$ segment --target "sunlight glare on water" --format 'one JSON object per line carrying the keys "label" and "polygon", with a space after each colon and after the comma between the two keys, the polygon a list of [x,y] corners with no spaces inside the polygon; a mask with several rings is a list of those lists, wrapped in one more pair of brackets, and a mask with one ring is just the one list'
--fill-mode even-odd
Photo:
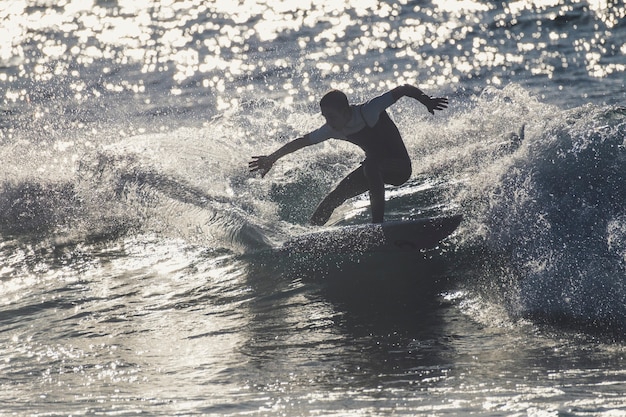
{"label": "sunlight glare on water", "polygon": [[[621,2],[602,0],[451,1],[303,0],[17,0],[0,2],[0,389],[1,413],[13,415],[201,415],[240,416],[589,415],[624,415],[624,254],[626,250],[624,162],[624,9]],[[427,94],[449,98],[449,108],[432,116],[420,103],[405,97],[388,108],[412,158],[413,174],[407,183],[389,189],[385,214],[389,220],[463,214],[463,224],[438,249],[402,253],[299,256],[280,244],[317,229],[308,225],[310,215],[331,188],[362,161],[360,150],[349,143],[332,140],[283,158],[265,178],[249,171],[248,161],[321,126],[318,99],[331,88],[344,89],[352,103],[362,102],[404,82],[414,84]],[[341,205],[328,227],[369,222],[369,200],[365,194]]]}
{"label": "sunlight glare on water", "polygon": [[[350,1],[243,1],[221,0],[207,3],[199,0],[158,2],[147,0],[116,5],[70,0],[47,7],[35,8],[24,0],[1,3],[0,11],[4,23],[0,29],[0,62],[19,69],[0,72],[2,80],[24,85],[23,89],[8,88],[3,98],[11,103],[32,101],[45,92],[30,91],[26,81],[50,82],[63,78],[78,103],[107,94],[128,93],[143,97],[146,104],[155,102],[147,88],[150,83],[166,81],[171,95],[186,95],[190,88],[200,88],[214,96],[218,111],[241,105],[242,98],[260,88],[272,96],[281,96],[289,105],[300,96],[304,102],[314,102],[319,96],[314,80],[329,78],[333,86],[351,91],[355,83],[370,89],[380,89],[416,80],[433,89],[454,85],[479,76],[486,70],[493,73],[485,82],[498,86],[505,84],[505,74],[527,73],[551,79],[582,60],[591,77],[602,78],[625,72],[626,68],[619,59],[606,59],[607,55],[624,54],[622,44],[605,41],[611,34],[599,32],[595,38],[587,38],[555,27],[548,33],[540,24],[519,21],[521,14],[531,11],[551,10],[550,19],[560,19],[572,13],[583,0],[562,3],[551,0],[507,2],[499,12],[492,4],[473,0],[455,1],[437,0],[429,7],[402,2]],[[586,7],[610,30],[625,16],[626,12],[604,0],[593,0]],[[114,76],[118,66],[134,67],[146,76],[131,81]],[[284,79],[284,83],[263,83],[253,82],[274,75]],[[497,32],[505,32],[498,42],[490,41]],[[484,18],[497,12],[490,26]]]}

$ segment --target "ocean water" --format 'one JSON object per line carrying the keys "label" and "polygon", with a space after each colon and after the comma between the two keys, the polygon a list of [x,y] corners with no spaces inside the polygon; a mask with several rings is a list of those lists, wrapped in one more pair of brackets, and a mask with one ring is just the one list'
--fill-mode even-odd
{"label": "ocean water", "polygon": [[[134,415],[179,416],[626,416],[626,9],[620,0],[524,0],[505,2],[471,0],[393,1],[345,0],[312,1],[216,0],[208,1],[4,0],[0,10],[0,416]],[[364,157],[353,145],[332,140],[281,159],[265,178],[248,173],[247,161],[321,125],[317,101],[329,88],[343,89],[354,103],[364,101],[401,83],[412,83],[432,95],[449,97],[449,109],[432,116],[418,103],[405,97],[388,110],[404,137],[415,169],[407,184],[388,190],[387,220],[458,214],[465,216],[460,228],[438,248],[421,253],[294,256],[274,249],[294,236],[319,229],[306,224],[318,201]],[[367,197],[350,200],[335,212],[329,225],[363,223],[369,220]]]}

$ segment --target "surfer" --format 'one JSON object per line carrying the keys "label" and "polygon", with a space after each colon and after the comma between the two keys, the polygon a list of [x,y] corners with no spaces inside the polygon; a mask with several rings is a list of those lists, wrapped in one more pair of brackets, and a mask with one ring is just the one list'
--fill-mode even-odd
{"label": "surfer", "polygon": [[327,123],[319,128],[287,143],[270,155],[253,156],[248,166],[251,172],[260,172],[263,178],[278,159],[307,146],[320,143],[331,138],[346,140],[362,148],[366,157],[359,167],[346,176],[337,186],[318,206],[311,219],[312,225],[322,225],[326,223],[335,209],[348,199],[369,191],[372,219],[372,223],[382,223],[384,218],[384,184],[397,186],[402,185],[410,178],[412,170],[409,156],[397,127],[385,110],[404,96],[414,98],[425,106],[430,113],[447,108],[448,102],[447,98],[437,98],[428,96],[415,86],[404,84],[374,98],[363,104],[351,105],[343,91],[333,90],[324,95],[320,102],[320,109]]}

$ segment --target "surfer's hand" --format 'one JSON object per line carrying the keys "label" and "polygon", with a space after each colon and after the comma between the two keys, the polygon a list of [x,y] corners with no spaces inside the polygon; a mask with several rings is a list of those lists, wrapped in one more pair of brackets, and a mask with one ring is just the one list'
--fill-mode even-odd
{"label": "surfer's hand", "polygon": [[445,110],[448,106],[448,99],[441,97],[436,98],[432,97],[425,98],[422,102],[427,108],[430,113],[433,114],[435,110]]}
{"label": "surfer's hand", "polygon": [[253,156],[252,159],[249,163],[249,168],[250,172],[254,172],[259,171],[262,177],[264,177],[274,164],[274,160],[268,156]]}

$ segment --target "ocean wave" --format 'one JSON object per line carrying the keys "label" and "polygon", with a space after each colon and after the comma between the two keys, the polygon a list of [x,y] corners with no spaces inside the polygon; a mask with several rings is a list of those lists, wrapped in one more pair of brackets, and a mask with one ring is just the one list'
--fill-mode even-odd
{"label": "ocean wave", "polygon": [[506,254],[506,260],[512,267],[511,271],[517,278],[517,293],[509,307],[514,315],[556,320],[570,320],[609,328],[616,325],[622,329],[626,318],[625,255],[621,232],[626,206],[626,188],[624,181],[626,174],[624,139],[626,132],[626,111],[623,107],[585,106],[567,111],[554,111],[546,114],[525,141],[520,151],[500,173],[495,184],[486,195],[481,211],[485,229],[485,245],[489,250]]}
{"label": "ocean wave", "polygon": [[[512,316],[563,317],[595,323],[621,323],[626,315],[623,282],[626,253],[625,234],[624,140],[626,121],[625,109],[615,106],[585,106],[564,110],[543,103],[519,85],[512,84],[504,88],[487,88],[479,96],[455,98],[448,115],[432,117],[417,113],[411,101],[400,101],[389,111],[401,130],[413,161],[414,175],[406,185],[388,190],[389,219],[438,215],[452,208],[462,212],[465,219],[453,241],[458,250],[486,260],[477,288],[498,289]],[[247,172],[246,161],[251,155],[263,154],[319,125],[317,110],[265,99],[249,102],[206,122],[203,126],[174,129],[166,132],[101,137],[74,132],[70,147],[61,133],[40,143],[34,135],[31,149],[38,149],[33,168],[45,160],[67,161],[56,167],[50,163],[43,172],[27,167],[2,184],[1,234],[63,244],[82,242],[114,242],[122,236],[151,235],[184,239],[187,243],[240,253],[263,251],[297,234],[308,231],[307,221],[318,200],[363,158],[351,145],[334,140],[281,160],[263,180]],[[365,195],[349,201],[336,212],[331,223],[337,225],[368,221],[368,201]],[[2,150],[7,160],[21,161],[19,150],[28,145],[28,135],[18,141],[7,142]],[[468,274],[480,260],[462,264]],[[100,146],[86,144],[102,138]]]}

